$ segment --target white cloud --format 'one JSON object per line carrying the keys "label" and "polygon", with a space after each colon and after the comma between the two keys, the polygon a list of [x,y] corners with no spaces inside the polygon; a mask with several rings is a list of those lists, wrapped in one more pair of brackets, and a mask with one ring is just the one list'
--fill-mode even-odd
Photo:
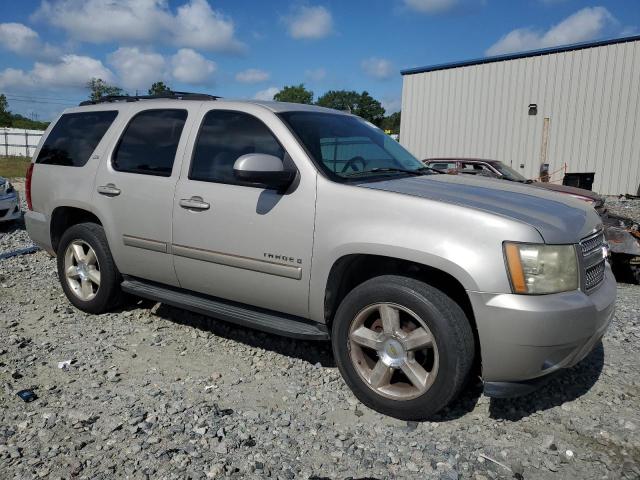
{"label": "white cloud", "polygon": [[292,14],[283,19],[287,25],[290,36],[295,39],[320,39],[326,37],[332,32],[333,26],[333,19],[329,10],[322,6],[300,6],[293,11]]}
{"label": "white cloud", "polygon": [[232,21],[213,9],[206,0],[191,0],[190,2],[178,8],[174,30],[174,43],[179,46],[190,47],[206,50],[217,51],[241,51],[245,47],[234,36],[234,25]]}
{"label": "white cloud", "polygon": [[373,57],[361,61],[361,66],[364,72],[371,77],[378,79],[387,79],[391,77],[395,73],[395,69],[390,61],[386,59]]}
{"label": "white cloud", "polygon": [[458,4],[458,0],[404,0],[405,5],[409,8],[416,11],[424,13],[431,14],[440,13],[451,9]]}
{"label": "white cloud", "polygon": [[94,77],[100,78],[111,83],[114,79],[113,73],[103,65],[101,61],[90,57],[75,55],[63,55],[59,62],[53,63],[36,62],[31,70],[27,72],[23,70],[7,68],[0,73],[0,88],[13,87],[23,90],[33,88],[84,88],[88,80]]}
{"label": "white cloud", "polygon": [[273,100],[274,95],[280,91],[280,88],[274,87],[269,87],[269,88],[259,91],[255,94],[253,98],[256,100],[260,100],[267,101]]}
{"label": "white cloud", "polygon": [[26,25],[19,23],[2,23],[0,26],[0,46],[5,49],[21,55],[43,59],[49,59],[58,56],[61,52],[56,48],[47,43],[41,41],[38,33]]}
{"label": "white cloud", "polygon": [[325,69],[321,67],[319,68],[306,70],[305,73],[305,77],[308,81],[315,82],[319,82],[325,79],[327,75],[327,73]]}
{"label": "white cloud", "polygon": [[384,97],[381,103],[384,109],[385,109],[386,115],[397,112],[401,110],[401,104],[402,102],[400,97],[391,96],[389,97]]}
{"label": "white cloud", "polygon": [[131,89],[143,89],[147,88],[154,82],[160,80],[165,80],[167,76],[166,69],[166,62],[163,56],[157,53],[142,50],[137,47],[122,47],[117,50],[108,56],[108,61],[114,68],[118,75],[121,86]]}
{"label": "white cloud", "polygon": [[235,37],[235,30],[233,22],[219,12],[212,9],[206,0],[191,0],[177,8],[176,15],[169,9],[167,0],[43,0],[33,19],[45,21],[63,30],[73,39],[94,43],[148,43],[161,42],[182,47],[191,47],[207,50],[236,52],[244,47]]}
{"label": "white cloud", "polygon": [[182,48],[171,58],[172,70],[172,75],[177,81],[190,84],[207,84],[211,82],[211,78],[216,70],[216,64],[195,51],[191,49]]}
{"label": "white cloud", "polygon": [[530,28],[522,28],[513,30],[504,36],[486,51],[486,55],[496,55],[520,51],[557,46],[592,40],[602,36],[607,28],[617,24],[615,17],[604,7],[586,7],[571,15],[545,32],[536,31]]}
{"label": "white cloud", "polygon": [[235,77],[238,82],[251,84],[252,83],[258,83],[263,82],[269,79],[271,75],[267,72],[259,69],[250,68],[241,72],[238,72]]}

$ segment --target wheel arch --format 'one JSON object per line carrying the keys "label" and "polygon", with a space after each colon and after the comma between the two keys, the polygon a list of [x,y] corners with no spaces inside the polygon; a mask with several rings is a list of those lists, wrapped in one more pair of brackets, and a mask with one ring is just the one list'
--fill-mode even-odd
{"label": "wheel arch", "polygon": [[324,301],[324,316],[326,324],[330,328],[337,309],[341,302],[349,292],[362,283],[372,278],[383,275],[397,275],[409,277],[423,282],[443,292],[460,306],[468,319],[473,331],[476,350],[476,359],[480,358],[480,346],[477,325],[471,302],[466,289],[462,282],[452,274],[442,269],[405,259],[371,254],[349,254],[341,257],[333,263],[326,282]]}
{"label": "wheel arch", "polygon": [[81,223],[95,223],[102,226],[102,222],[97,215],[89,210],[80,207],[68,206],[58,206],[51,212],[50,229],[51,246],[56,253],[58,249],[60,240],[65,231],[72,226]]}

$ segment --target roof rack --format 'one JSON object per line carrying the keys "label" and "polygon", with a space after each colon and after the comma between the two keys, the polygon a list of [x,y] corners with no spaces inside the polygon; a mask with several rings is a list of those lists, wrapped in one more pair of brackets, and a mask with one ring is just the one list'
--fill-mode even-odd
{"label": "roof rack", "polygon": [[222,97],[200,93],[184,92],[170,91],[164,93],[153,95],[137,95],[133,96],[123,95],[110,95],[104,96],[97,100],[87,100],[80,103],[79,106],[96,105],[94,104],[121,102],[133,102],[141,100],[175,99],[180,100],[216,100]]}

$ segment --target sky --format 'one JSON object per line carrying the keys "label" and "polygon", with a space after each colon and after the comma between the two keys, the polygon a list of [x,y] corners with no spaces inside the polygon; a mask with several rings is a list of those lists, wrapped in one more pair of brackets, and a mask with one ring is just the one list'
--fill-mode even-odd
{"label": "sky", "polygon": [[595,40],[640,34],[640,0],[602,0],[595,2],[572,0],[268,0],[20,0],[0,0],[0,92],[7,95],[10,111],[47,121],[87,97],[86,81],[95,76],[123,88],[131,94],[146,93],[152,82],[162,80],[175,90],[211,93],[228,98],[270,99],[282,86],[302,83],[318,97],[330,89],[366,90],[391,113],[399,110],[402,90],[401,69]]}

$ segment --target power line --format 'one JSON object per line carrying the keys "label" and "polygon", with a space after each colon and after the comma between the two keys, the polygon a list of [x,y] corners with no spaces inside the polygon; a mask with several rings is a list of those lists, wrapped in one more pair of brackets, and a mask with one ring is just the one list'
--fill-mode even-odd
{"label": "power line", "polygon": [[50,100],[70,102],[78,102],[77,98],[64,98],[56,97],[41,95],[36,95],[24,94],[4,91],[6,92],[0,92],[0,93],[4,93],[9,96],[20,98],[32,99],[43,100]]}
{"label": "power line", "polygon": [[77,103],[67,103],[48,101],[38,100],[22,99],[10,97],[7,97],[7,101],[14,102],[34,103],[35,104],[52,104],[64,106],[77,106]]}

